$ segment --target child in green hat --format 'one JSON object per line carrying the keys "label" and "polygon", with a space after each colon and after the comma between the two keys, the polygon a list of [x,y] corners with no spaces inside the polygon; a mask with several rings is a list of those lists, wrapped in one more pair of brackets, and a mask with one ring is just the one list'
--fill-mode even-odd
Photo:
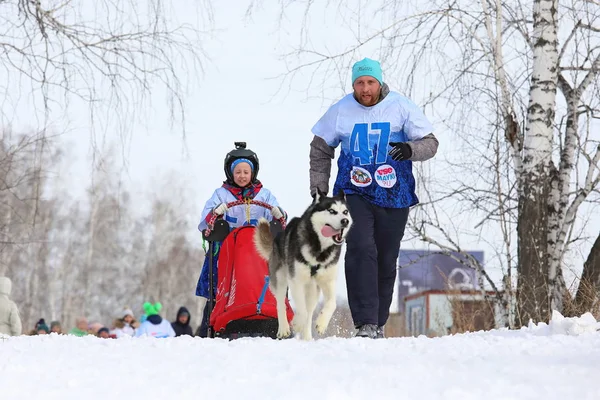
{"label": "child in green hat", "polygon": [[145,321],[141,323],[140,327],[136,330],[135,337],[148,336],[158,338],[175,337],[175,333],[169,321],[162,318],[159,314],[162,308],[160,301],[152,305],[150,302],[145,302],[143,306],[146,317]]}

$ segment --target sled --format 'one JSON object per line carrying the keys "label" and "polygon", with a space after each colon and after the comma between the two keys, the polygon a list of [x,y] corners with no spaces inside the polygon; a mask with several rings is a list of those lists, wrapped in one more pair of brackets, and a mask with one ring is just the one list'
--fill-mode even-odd
{"label": "sled", "polygon": [[[208,337],[235,339],[241,337],[267,337],[276,338],[278,327],[276,300],[269,288],[268,263],[259,256],[254,244],[253,238],[256,227],[252,225],[247,225],[230,230],[227,220],[214,216],[207,222],[208,228],[202,232],[209,245],[209,298],[207,303],[208,311]],[[261,206],[270,210],[272,207],[267,203],[253,200],[241,201],[228,202],[227,208],[236,206],[252,204]],[[285,218],[270,222],[271,233],[275,236],[285,230]],[[217,283],[213,274],[214,256],[214,247],[216,242],[221,242],[217,268]],[[286,311],[288,322],[292,322],[293,312],[286,297]],[[216,284],[216,298],[212,298]]]}

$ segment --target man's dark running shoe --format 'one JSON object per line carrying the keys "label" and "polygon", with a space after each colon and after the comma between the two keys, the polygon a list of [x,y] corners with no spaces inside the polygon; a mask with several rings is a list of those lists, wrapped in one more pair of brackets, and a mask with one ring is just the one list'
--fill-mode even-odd
{"label": "man's dark running shoe", "polygon": [[366,324],[359,327],[355,337],[362,337],[376,339],[378,334],[378,329],[377,325],[373,324]]}

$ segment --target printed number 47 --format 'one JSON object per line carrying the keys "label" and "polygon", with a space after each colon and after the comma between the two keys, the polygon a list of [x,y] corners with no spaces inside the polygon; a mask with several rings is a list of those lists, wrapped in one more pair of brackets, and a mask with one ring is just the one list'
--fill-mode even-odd
{"label": "printed number 47", "polygon": [[[353,128],[350,140],[350,152],[354,157],[359,159],[361,165],[367,165],[372,163],[373,154],[373,150],[369,145],[369,124],[365,123],[357,123]],[[375,155],[375,164],[382,164],[386,162],[387,158],[387,151],[390,135],[390,123],[388,122],[371,123],[371,130],[379,130],[377,145],[377,151]]]}

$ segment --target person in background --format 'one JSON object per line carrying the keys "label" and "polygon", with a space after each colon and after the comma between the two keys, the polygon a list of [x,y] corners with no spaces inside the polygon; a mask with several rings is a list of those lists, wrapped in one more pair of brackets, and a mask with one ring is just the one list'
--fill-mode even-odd
{"label": "person in background", "polygon": [[42,318],[36,323],[33,335],[42,335],[49,334],[50,330],[44,319]]}
{"label": "person in background", "polygon": [[172,322],[171,326],[175,332],[176,336],[187,335],[194,336],[193,331],[190,325],[191,319],[190,313],[186,307],[181,306],[177,313],[176,321]]}
{"label": "person in background", "polygon": [[93,322],[89,324],[88,325],[88,334],[93,335],[97,335],[98,331],[104,326],[102,323],[98,322]]}
{"label": "person in background", "polygon": [[160,301],[154,304],[147,302],[143,306],[146,315],[146,319],[135,332],[135,337],[149,336],[151,337],[160,338],[175,337],[175,332],[169,322],[161,317],[159,313],[162,308]]}
{"label": "person in background", "polygon": [[96,336],[100,338],[111,338],[111,336],[108,328],[104,327],[103,327],[99,329]]}
{"label": "person in background", "polygon": [[22,324],[16,303],[13,302],[10,298],[12,287],[12,281],[7,277],[0,277],[0,334],[3,334],[13,336],[17,336],[22,334]]}
{"label": "person in background", "polygon": [[50,332],[53,333],[62,334],[62,329],[61,325],[59,321],[51,321],[50,328]]}
{"label": "person in background", "polygon": [[88,323],[87,318],[83,317],[78,317],[76,320],[76,327],[72,328],[69,332],[70,335],[74,335],[80,337],[82,337],[88,335]]}
{"label": "person in background", "polygon": [[115,335],[118,338],[125,336],[135,336],[135,330],[140,326],[139,322],[135,320],[133,311],[127,307],[120,313],[119,317],[113,323],[113,328],[111,334]]}

